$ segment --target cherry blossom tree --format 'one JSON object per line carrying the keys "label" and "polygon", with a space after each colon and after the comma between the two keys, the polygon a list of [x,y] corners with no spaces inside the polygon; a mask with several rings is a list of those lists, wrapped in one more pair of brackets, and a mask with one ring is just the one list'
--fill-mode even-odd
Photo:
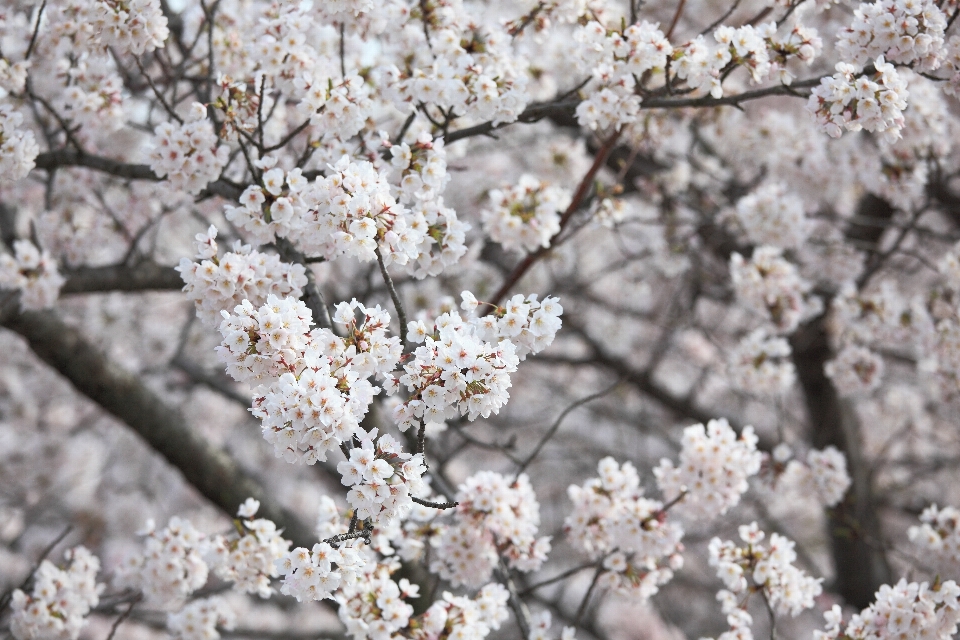
{"label": "cherry blossom tree", "polygon": [[960,190],[960,34],[953,28],[960,6],[952,0],[303,0],[6,0],[0,8],[0,632],[17,640],[266,638],[380,640],[632,640],[676,638],[947,639],[960,626]]}

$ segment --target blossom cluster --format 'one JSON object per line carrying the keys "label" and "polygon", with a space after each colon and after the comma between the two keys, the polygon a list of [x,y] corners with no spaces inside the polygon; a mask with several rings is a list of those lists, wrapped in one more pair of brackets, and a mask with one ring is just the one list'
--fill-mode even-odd
{"label": "blossom cluster", "polygon": [[501,244],[507,249],[520,252],[549,247],[552,239],[560,230],[561,214],[570,204],[571,196],[567,190],[541,181],[529,175],[522,175],[516,185],[492,190],[489,195],[491,207],[483,211],[483,230],[492,240]]}
{"label": "blossom cluster", "polygon": [[262,598],[268,598],[273,591],[270,585],[271,578],[278,577],[276,562],[286,555],[291,543],[283,538],[271,520],[260,518],[252,520],[259,507],[259,501],[249,498],[240,508],[235,523],[238,537],[218,535],[207,541],[204,551],[204,555],[218,577],[234,583],[234,588],[245,593],[256,593]]}
{"label": "blossom cluster", "polygon": [[179,611],[169,613],[167,617],[167,629],[170,634],[181,640],[215,640],[220,637],[218,629],[232,630],[235,623],[235,614],[222,597],[215,596],[208,598],[202,598],[191,601]]}
{"label": "blossom cluster", "polygon": [[20,291],[20,308],[26,310],[36,310],[53,306],[59,295],[60,289],[66,280],[60,275],[55,259],[46,251],[40,251],[30,240],[19,240],[14,242],[14,255],[0,254],[0,288]]}
{"label": "blossom cluster", "polygon": [[509,566],[523,572],[538,570],[547,557],[551,547],[549,537],[535,537],[540,523],[539,506],[527,475],[521,474],[511,481],[502,475],[491,471],[482,471],[468,478],[459,488],[456,497],[458,505],[453,523],[444,529],[432,542],[436,547],[436,554],[429,568],[456,586],[463,584],[475,588],[486,582],[502,556]]}
{"label": "blossom cluster", "polygon": [[593,20],[575,31],[574,37],[578,44],[576,60],[582,70],[591,73],[592,79],[586,98],[577,107],[576,113],[579,124],[592,129],[618,128],[637,119],[641,98],[634,92],[636,80],[646,73],[662,73],[674,50],[657,25],[645,21],[629,26],[621,32],[608,32],[602,24]]}
{"label": "blossom cluster", "polygon": [[918,640],[947,640],[956,634],[960,617],[960,587],[952,580],[931,584],[911,582],[901,579],[895,586],[883,585],[877,593],[875,602],[858,614],[853,615],[848,624],[843,628],[842,613],[838,604],[824,614],[826,621],[826,631],[814,631],[814,640],[893,640],[899,638],[910,638]]}
{"label": "blossom cluster", "polygon": [[33,586],[29,595],[20,589],[13,590],[10,602],[12,614],[9,628],[15,640],[76,640],[86,622],[85,617],[99,602],[99,597],[104,585],[96,583],[96,575],[100,567],[99,559],[84,547],[80,546],[69,550],[64,555],[69,564],[63,569],[44,559],[37,568],[32,578]]}
{"label": "blossom cluster", "polygon": [[[549,611],[544,611],[531,616],[530,632],[526,640],[553,640],[550,631],[552,621],[552,617]],[[575,634],[576,628],[565,626],[561,633],[560,640],[575,640]]]}
{"label": "blossom cluster", "polygon": [[755,448],[758,440],[751,426],[744,427],[739,438],[725,419],[709,421],[705,428],[704,424],[691,425],[684,430],[679,463],[677,467],[668,459],[664,458],[654,470],[658,485],[667,500],[683,499],[676,510],[693,517],[712,519],[722,514],[739,503],[740,497],[748,488],[747,478],[759,472],[763,455]]}
{"label": "blossom cluster", "polygon": [[925,508],[920,517],[921,525],[909,527],[908,534],[911,541],[915,544],[946,560],[952,565],[960,566],[960,511],[952,507],[938,508],[935,504]]}
{"label": "blossom cluster", "polygon": [[65,3],[61,10],[64,19],[57,26],[63,37],[71,38],[76,45],[91,51],[100,52],[110,47],[122,52],[128,52],[138,55],[162,48],[169,34],[167,19],[163,14],[159,0],[128,0],[124,2],[113,0],[95,0],[94,2],[72,1]]}
{"label": "blossom cluster", "polygon": [[228,159],[230,148],[224,145],[219,145],[212,124],[206,117],[206,109],[201,103],[193,103],[187,116],[182,123],[164,122],[157,126],[153,142],[154,147],[150,154],[150,167],[159,177],[167,179],[173,189],[186,191],[191,194],[197,194],[219,177]]}
{"label": "blossom cluster", "polygon": [[745,336],[730,354],[728,372],[734,385],[743,391],[760,396],[774,396],[790,389],[795,382],[796,372],[793,363],[789,360],[791,349],[788,341],[780,337],[770,337],[762,327]]}
{"label": "blossom cluster", "polygon": [[733,542],[713,538],[709,545],[710,565],[716,567],[718,576],[724,583],[726,589],[719,592],[717,597],[732,629],[728,634],[723,634],[721,638],[736,638],[738,633],[748,633],[753,620],[743,605],[745,597],[756,591],[761,591],[772,610],[779,614],[796,615],[815,606],[814,599],[822,593],[821,579],[812,578],[793,564],[797,559],[794,542],[776,533],[771,534],[768,544],[763,542],[766,536],[755,523],[739,526],[739,535],[745,546],[738,546]]}
{"label": "blossom cluster", "polygon": [[819,299],[810,297],[811,283],[804,279],[794,265],[784,258],[780,247],[762,246],[755,249],[749,261],[738,253],[733,253],[730,262],[731,279],[738,299],[745,306],[767,320],[777,333],[791,334],[803,319],[819,310]]}
{"label": "blossom cluster", "polygon": [[821,129],[832,137],[840,137],[844,129],[851,131],[866,130],[883,134],[884,139],[893,142],[899,138],[904,122],[903,112],[907,107],[908,92],[906,83],[892,64],[887,62],[880,56],[874,62],[874,71],[871,75],[864,74],[858,66],[845,62],[837,62],[835,75],[822,78],[821,84],[814,88],[808,101],[807,109],[814,114]]}
{"label": "blossom cluster", "polygon": [[574,546],[596,559],[603,558],[604,573],[601,577],[604,583],[635,595],[643,602],[658,592],[659,588],[673,577],[673,572],[682,566],[682,526],[667,519],[663,503],[644,497],[636,469],[628,461],[619,466],[613,458],[607,456],[598,463],[599,477],[590,479],[581,486],[571,484],[567,491],[574,508],[564,521],[564,531]]}
{"label": "blossom cluster", "polygon": [[815,498],[823,507],[834,507],[842,501],[851,484],[851,479],[847,471],[846,456],[831,444],[822,450],[810,449],[804,459],[794,456],[793,447],[782,441],[773,450],[769,458],[764,463],[761,478],[767,482],[769,487],[783,494]]}
{"label": "blossom cluster", "polygon": [[4,180],[13,181],[23,178],[34,168],[36,158],[39,153],[39,147],[32,131],[23,127],[23,116],[9,104],[0,104],[0,175]]}
{"label": "blossom cluster", "polygon": [[404,578],[396,582],[391,577],[391,569],[397,569],[396,564],[367,563],[354,581],[344,587],[337,597],[339,617],[354,640],[378,640],[382,638],[401,637],[397,633],[407,628],[414,613],[414,609],[406,600],[420,597],[419,587]]}
{"label": "blossom cluster", "polygon": [[364,81],[359,75],[353,74],[334,83],[327,74],[318,69],[312,71],[298,76],[294,81],[296,88],[303,93],[303,98],[299,105],[299,109],[308,115],[311,124],[323,131],[324,135],[346,140],[360,132],[366,124],[366,120],[372,109],[372,102],[369,96],[369,90]]}
{"label": "blossom cluster", "polygon": [[434,19],[437,23],[426,40],[434,55],[412,68],[401,69],[394,65],[385,65],[380,72],[384,95],[403,111],[409,111],[411,105],[426,104],[450,114],[490,121],[495,124],[514,122],[529,102],[526,75],[510,49],[510,38],[503,29],[484,29],[463,13],[459,3],[444,3],[453,6],[435,7],[421,18],[424,22],[415,32],[423,33],[425,26]]}
{"label": "blossom cluster", "polygon": [[408,339],[419,344],[410,360],[403,365],[403,375],[389,377],[384,385],[388,393],[396,393],[401,385],[405,386],[409,395],[409,399],[394,406],[393,417],[401,431],[422,425],[440,425],[460,415],[466,415],[472,420],[498,412],[509,398],[510,374],[516,371],[519,361],[514,343],[506,338],[494,343],[483,340],[476,324],[464,320],[456,311],[440,314],[429,330],[423,321],[411,322],[408,328]]}
{"label": "blossom cluster", "polygon": [[843,60],[855,65],[864,66],[880,56],[893,63],[906,65],[911,64],[919,71],[931,71],[939,68],[943,54],[944,34],[947,24],[947,19],[936,3],[931,0],[877,0],[872,3],[861,3],[854,13],[854,19],[851,25],[842,29],[838,35],[837,50]]}
{"label": "blossom cluster", "polygon": [[[223,312],[224,319],[220,326],[223,342],[217,350],[230,375],[240,382],[255,382],[253,414],[261,419],[264,438],[274,446],[276,454],[290,462],[314,463],[326,459],[326,452],[357,435],[365,435],[358,426],[378,389],[367,380],[374,374],[384,375],[395,368],[401,354],[399,338],[386,336],[391,316],[378,306],[368,308],[355,300],[339,304],[333,320],[343,328],[344,339],[327,329],[310,329],[312,314],[303,302],[290,298],[281,299],[271,295],[259,310],[246,300],[230,314]],[[359,308],[364,320],[358,324],[355,314]]]}
{"label": "blossom cluster", "polygon": [[337,467],[343,484],[351,488],[347,495],[347,501],[354,507],[356,517],[362,521],[370,520],[376,524],[382,523],[387,524],[404,518],[413,506],[412,497],[421,494],[426,488],[421,476],[425,471],[422,453],[413,455],[403,452],[399,442],[387,433],[377,438],[377,428],[370,432],[361,434],[359,446],[351,448],[349,459],[339,463]]}
{"label": "blossom cluster", "polygon": [[[561,316],[563,311],[558,298],[549,296],[540,301],[537,294],[524,295],[516,294],[485,316],[471,316],[470,321],[474,323],[480,338],[488,342],[496,342],[506,339],[511,341],[516,347],[516,354],[520,361],[525,360],[527,355],[536,354],[552,344],[555,336],[562,326]],[[472,293],[466,291],[461,294],[461,310],[475,313],[480,303]],[[418,333],[426,328],[418,323],[415,328]]]}
{"label": "blossom cluster", "polygon": [[278,573],[283,576],[280,593],[294,597],[299,601],[310,601],[328,599],[334,599],[334,594],[342,584],[351,584],[356,580],[366,564],[362,553],[351,541],[337,548],[326,542],[320,542],[313,545],[311,551],[301,546],[290,551],[276,563]]}
{"label": "blossom cluster", "polygon": [[482,640],[501,625],[508,618],[509,612],[508,606],[509,594],[506,588],[498,583],[491,583],[484,586],[473,599],[463,596],[455,596],[449,592],[443,592],[442,598],[433,603],[430,607],[420,618],[418,627],[411,629],[410,640],[431,640],[435,638],[463,638],[473,640]]}
{"label": "blossom cluster", "polygon": [[805,216],[803,199],[789,191],[784,183],[768,183],[739,200],[736,205],[734,220],[752,245],[768,245],[786,249],[799,248],[807,239],[811,232],[811,223]]}
{"label": "blossom cluster", "polygon": [[185,283],[184,291],[194,302],[197,308],[197,315],[205,325],[216,326],[222,319],[220,312],[232,310],[244,300],[258,306],[266,302],[269,295],[299,298],[307,282],[304,265],[285,263],[278,256],[255,251],[248,245],[242,245],[239,240],[234,243],[233,250],[218,258],[217,229],[212,224],[206,233],[196,234],[198,252],[195,261],[183,257],[177,269]]}
{"label": "blossom cluster", "polygon": [[457,263],[467,251],[465,240],[471,225],[459,220],[455,211],[444,205],[442,194],[450,178],[448,172],[443,138],[433,138],[428,132],[421,132],[412,145],[405,142],[391,144],[385,133],[381,132],[382,144],[390,153],[391,180],[398,192],[398,199],[413,209],[413,219],[419,221],[421,216],[427,227],[426,237],[419,247],[420,253],[412,273],[417,278],[439,275],[444,269]]}
{"label": "blossom cluster", "polygon": [[824,370],[827,377],[831,379],[839,394],[843,396],[859,395],[869,393],[880,386],[884,370],[884,363],[882,357],[869,349],[856,345],[846,345],[837,355],[834,359],[826,363]]}
{"label": "blossom cluster", "polygon": [[204,586],[208,578],[209,568],[203,557],[205,543],[203,534],[194,527],[190,521],[173,516],[165,528],[157,531],[152,520],[148,521],[143,553],[130,555],[118,570],[117,580],[120,585],[140,589],[148,602],[164,607],[180,604],[192,593]]}

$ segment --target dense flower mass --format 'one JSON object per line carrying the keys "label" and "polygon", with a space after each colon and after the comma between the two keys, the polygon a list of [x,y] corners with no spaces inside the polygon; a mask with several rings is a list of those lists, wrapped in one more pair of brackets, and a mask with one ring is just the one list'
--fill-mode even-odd
{"label": "dense flower mass", "polygon": [[459,504],[453,523],[443,529],[434,542],[436,559],[431,562],[431,569],[453,584],[476,587],[486,582],[502,558],[509,566],[524,572],[534,571],[540,568],[551,548],[549,537],[536,537],[540,521],[539,504],[526,475],[522,474],[511,481],[499,474],[492,472],[482,472],[467,479],[459,489],[456,498]]}
{"label": "dense flower mass", "polygon": [[23,0],[0,5],[0,638],[41,640],[93,638],[348,637],[352,640],[551,640],[697,637],[898,640],[951,638],[960,622],[960,513],[956,506],[960,464],[960,109],[960,0],[310,0]]}
{"label": "dense flower mass", "polygon": [[739,503],[741,495],[748,489],[747,479],[759,471],[762,457],[756,448],[757,438],[752,427],[744,427],[739,438],[725,419],[711,421],[705,426],[700,424],[687,427],[683,434],[683,445],[677,467],[668,459],[663,459],[654,470],[658,486],[668,500],[683,499],[677,510],[694,517],[713,518],[724,513]]}
{"label": "dense flower mass", "polygon": [[564,522],[564,530],[573,544],[593,558],[602,560],[604,582],[625,592],[635,594],[643,602],[656,593],[662,585],[670,581],[674,572],[682,567],[682,527],[666,518],[665,504],[644,497],[636,469],[628,461],[619,466],[612,457],[602,459],[598,466],[599,477],[588,480],[583,486],[570,485],[568,495],[573,503],[573,509]]}
{"label": "dense flower mass", "polygon": [[33,588],[29,594],[19,589],[13,591],[10,601],[12,613],[10,630],[16,640],[76,640],[87,622],[85,617],[91,609],[97,605],[104,585],[96,583],[96,576],[100,568],[100,560],[81,545],[70,550],[65,555],[68,564],[63,570],[47,560],[42,560],[33,577]]}

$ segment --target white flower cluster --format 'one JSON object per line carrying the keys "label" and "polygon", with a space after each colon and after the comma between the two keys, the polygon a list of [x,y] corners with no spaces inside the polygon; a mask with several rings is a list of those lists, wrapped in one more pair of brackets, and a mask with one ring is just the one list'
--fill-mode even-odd
{"label": "white flower cluster", "polygon": [[522,175],[515,186],[507,186],[489,191],[491,207],[483,211],[483,230],[492,240],[501,244],[507,249],[518,251],[534,251],[541,247],[548,248],[551,240],[560,230],[561,213],[570,205],[571,194],[565,189],[542,182],[529,175]]}
{"label": "white flower cluster", "polygon": [[123,586],[139,589],[143,592],[148,602],[164,607],[181,603],[187,597],[206,583],[209,569],[203,558],[203,535],[187,520],[173,516],[164,530],[156,531],[152,520],[148,520],[144,552],[140,555],[131,555],[118,570],[118,582]]}
{"label": "white flower cluster", "polygon": [[366,564],[360,549],[354,546],[352,541],[348,541],[337,549],[326,542],[315,543],[311,551],[301,547],[293,549],[277,562],[277,571],[284,576],[280,590],[282,594],[292,596],[301,602],[328,599],[334,599],[334,593],[342,584],[352,584],[357,579]]}
{"label": "white flower cluster", "polygon": [[679,466],[675,467],[671,461],[664,458],[654,470],[658,485],[667,500],[677,499],[686,492],[676,509],[693,517],[709,519],[715,518],[739,503],[741,495],[748,489],[747,478],[759,472],[762,459],[761,453],[756,449],[757,437],[751,427],[745,427],[739,439],[725,419],[709,421],[705,428],[703,424],[692,425],[684,430]]}
{"label": "white flower cluster", "polygon": [[906,83],[893,66],[881,56],[874,61],[875,72],[870,76],[862,74],[860,67],[844,62],[837,63],[835,75],[821,79],[821,84],[813,89],[806,108],[816,116],[818,125],[831,137],[840,137],[844,129],[851,131],[865,130],[882,133],[885,140],[895,142],[900,136],[900,131],[904,124],[903,112],[907,107],[908,92]]}
{"label": "white flower cluster", "polygon": [[803,200],[781,183],[770,183],[762,186],[737,202],[734,217],[737,224],[752,245],[768,245],[788,249],[798,249],[807,239],[811,232],[811,223],[805,216]]}
{"label": "white flower cluster", "polygon": [[599,477],[590,479],[582,486],[570,485],[567,491],[574,508],[564,521],[564,531],[573,544],[593,558],[605,557],[603,565],[607,572],[600,578],[605,584],[636,595],[645,602],[673,577],[673,571],[682,567],[682,526],[667,520],[663,503],[644,497],[636,469],[627,461],[621,466],[610,456],[598,463]]}
{"label": "white flower cluster", "polygon": [[157,176],[167,179],[174,190],[182,190],[194,195],[199,193],[211,182],[218,178],[227,162],[229,154],[229,146],[217,146],[217,137],[214,132],[212,123],[206,118],[206,109],[201,103],[193,103],[189,113],[182,124],[164,122],[157,126],[152,143],[154,147],[150,154],[150,166]]}
{"label": "white flower cluster", "polygon": [[118,53],[131,53],[138,55],[162,48],[169,34],[168,24],[158,0],[67,0],[56,7],[51,20],[54,41],[65,40],[75,49],[100,54],[111,48]]}
{"label": "white flower cluster", "polygon": [[635,121],[639,112],[641,97],[634,92],[636,79],[649,72],[656,74],[663,73],[668,58],[673,52],[673,48],[658,27],[645,21],[627,27],[622,33],[616,31],[608,32],[600,22],[592,21],[576,30],[573,37],[577,43],[576,62],[582,71],[591,73],[593,80],[588,86],[585,99],[577,106],[576,115],[580,124],[591,129],[617,128]]}
{"label": "white flower cluster", "polygon": [[819,299],[807,297],[812,285],[801,276],[795,265],[783,258],[780,247],[762,246],[755,249],[750,260],[746,260],[738,253],[732,254],[730,266],[731,277],[738,300],[771,323],[777,333],[791,334],[804,318],[819,310]]}
{"label": "white flower cluster", "polygon": [[772,452],[772,464],[765,468],[769,473],[765,479],[772,480],[771,487],[805,497],[813,497],[824,507],[834,507],[842,501],[851,483],[844,454],[831,445],[822,450],[810,449],[804,461],[793,457],[793,450],[787,443],[780,443]]}
{"label": "white flower cluster", "polygon": [[236,241],[231,251],[218,258],[217,229],[212,224],[206,233],[197,234],[197,262],[183,257],[177,269],[185,283],[183,291],[195,302],[198,317],[208,326],[215,326],[222,320],[221,311],[230,311],[246,299],[256,306],[264,304],[269,296],[300,298],[307,283],[304,265],[282,262],[277,255],[261,253]]}
{"label": "white flower cluster", "polygon": [[[544,611],[531,616],[530,627],[530,631],[527,640],[552,640],[553,638],[550,632],[552,621],[552,617],[550,611]],[[576,629],[573,627],[564,627],[561,633],[560,640],[575,640],[575,635]]]}
{"label": "white flower cluster", "polygon": [[960,97],[960,36],[952,35],[947,41],[943,53],[943,63],[950,73],[949,79],[945,82],[941,83],[944,93],[956,97]]}
{"label": "white flower cluster", "polygon": [[343,484],[351,488],[347,495],[347,501],[354,507],[357,518],[362,521],[370,520],[375,524],[389,524],[403,519],[414,505],[411,496],[421,494],[426,488],[421,476],[426,471],[421,453],[413,455],[403,452],[399,442],[387,433],[377,438],[377,428],[360,436],[360,446],[351,449],[349,460],[341,461],[337,467]]}
{"label": "white flower cluster", "polygon": [[784,338],[768,336],[765,330],[758,329],[745,336],[730,355],[728,370],[732,383],[744,392],[760,396],[774,396],[790,389],[796,378],[795,367],[789,359],[791,352],[789,342]]}
{"label": "white flower cluster", "polygon": [[4,180],[11,181],[19,180],[28,174],[35,166],[35,160],[40,150],[32,131],[20,128],[23,123],[23,116],[9,104],[0,104],[0,175]]}
{"label": "white flower cluster", "polygon": [[911,526],[908,531],[908,536],[913,543],[931,552],[936,556],[944,559],[954,566],[960,566],[960,511],[952,507],[938,508],[935,504],[925,508],[920,517],[921,526]]}
{"label": "white flower cluster", "polygon": [[[227,365],[227,373],[238,381],[260,383],[254,391],[253,415],[261,419],[264,438],[274,446],[277,455],[292,463],[303,462],[310,464],[326,459],[326,452],[357,435],[366,435],[358,426],[379,388],[367,381],[374,373],[383,376],[395,368],[401,354],[399,338],[386,336],[391,316],[378,306],[368,308],[355,300],[338,304],[333,320],[343,327],[344,339],[327,329],[310,330],[311,312],[302,301],[269,295],[265,305],[257,309],[247,300],[235,308],[233,315],[225,313],[220,329],[224,339],[217,352]],[[358,325],[355,314],[359,308],[364,320]]]}
{"label": "white flower cluster", "polygon": [[[512,55],[509,36],[502,29],[492,30],[481,29],[477,23],[470,20],[463,29],[451,23],[430,32],[432,61],[424,66],[402,71],[393,65],[381,69],[384,95],[402,111],[409,112],[412,105],[423,104],[433,105],[447,113],[491,122],[495,125],[515,121],[529,102],[526,86],[526,70]],[[444,9],[436,6],[432,11],[439,15]]]}
{"label": "white flower cluster", "polygon": [[420,618],[418,627],[410,630],[410,640],[433,640],[439,638],[448,638],[460,640],[482,640],[493,630],[497,630],[509,616],[508,602],[509,594],[506,588],[498,583],[490,583],[483,587],[473,599],[462,596],[455,596],[448,592],[443,593],[442,598],[433,603],[430,607]]}
{"label": "white flower cluster", "polygon": [[216,597],[193,600],[176,613],[169,613],[167,617],[167,629],[170,634],[181,640],[215,640],[220,638],[218,627],[225,630],[232,630],[235,623],[235,615],[223,598]]}
{"label": "white flower cluster", "polygon": [[428,226],[424,219],[396,202],[388,182],[371,163],[365,161],[355,162],[348,156],[343,156],[335,166],[329,167],[328,175],[308,184],[298,168],[286,173],[279,167],[268,168],[276,162],[271,158],[260,161],[268,170],[262,175],[263,187],[251,186],[241,196],[241,207],[226,207],[227,218],[252,233],[260,242],[272,241],[273,235],[290,238],[305,255],[325,257],[329,261],[342,254],[356,256],[361,261],[375,261],[377,247],[381,250],[385,263],[405,265],[419,257],[421,244],[426,243]]}
{"label": "white flower cluster", "polygon": [[745,598],[759,590],[775,613],[794,616],[815,606],[814,599],[822,593],[821,579],[811,577],[793,565],[797,558],[794,542],[776,533],[771,534],[768,545],[763,543],[765,535],[755,523],[739,526],[739,535],[745,545],[739,548],[733,541],[723,541],[715,537],[709,543],[710,565],[717,568],[717,574],[727,588],[718,592],[717,598],[721,601],[723,613],[727,615],[732,631],[722,635],[722,639],[751,637],[749,627],[752,622],[751,616],[745,609]]}
{"label": "white flower cluster", "polygon": [[319,128],[325,137],[335,137],[345,141],[362,131],[373,108],[373,104],[369,96],[369,88],[359,75],[353,74],[341,80],[334,81],[319,69],[315,69],[297,76],[294,81],[295,86],[304,96],[298,108],[308,116],[311,124]]}
{"label": "white flower cluster", "polygon": [[825,507],[833,507],[841,502],[851,484],[851,480],[848,474],[845,455],[831,445],[822,450],[811,449],[808,453],[806,460],[806,485],[812,485],[814,492]]}
{"label": "white flower cluster", "polygon": [[[559,317],[564,313],[557,297],[548,297],[539,302],[537,294],[524,295],[516,294],[490,314],[481,317],[471,316],[470,321],[476,325],[479,338],[492,343],[507,339],[515,345],[517,358],[522,362],[528,355],[538,353],[551,344],[563,324]],[[479,305],[474,295],[467,291],[461,293],[461,309],[468,312],[475,312]],[[426,327],[418,323],[415,328],[419,334]]]}
{"label": "white flower cluster", "polygon": [[0,253],[0,289],[20,290],[20,307],[24,310],[37,310],[53,306],[59,296],[59,292],[65,280],[58,272],[57,263],[47,251],[40,251],[30,240],[19,240],[14,243],[15,256]]}
{"label": "white flower cluster", "polygon": [[455,516],[455,522],[446,528],[433,542],[436,552],[429,569],[456,586],[464,584],[470,587],[478,587],[489,579],[500,558],[504,558],[509,566],[523,572],[538,570],[547,557],[551,547],[549,537],[536,537],[540,521],[539,504],[526,475],[521,473],[512,483],[500,474],[489,471],[481,471],[468,478],[459,488],[456,499],[459,504]]}
{"label": "white flower cluster", "polygon": [[841,396],[850,396],[867,394],[880,386],[884,370],[884,362],[881,356],[864,347],[856,345],[847,345],[839,352],[835,358],[825,364],[824,371],[826,375],[832,382]]}
{"label": "white flower cluster", "polygon": [[465,234],[472,226],[459,220],[455,211],[445,206],[441,195],[450,179],[447,172],[446,155],[442,138],[433,138],[426,132],[422,132],[412,146],[406,143],[391,144],[385,134],[381,134],[383,146],[390,149],[391,157],[390,163],[393,173],[391,179],[399,193],[399,200],[412,208],[415,221],[422,215],[427,227],[427,232],[419,248],[420,254],[412,273],[417,278],[439,275],[445,268],[457,263],[466,252]]}
{"label": "white flower cluster", "polygon": [[337,599],[339,605],[338,614],[348,633],[355,640],[377,640],[403,637],[399,633],[408,627],[415,609],[404,600],[420,597],[419,586],[411,583],[406,579],[401,579],[397,584],[391,577],[391,569],[397,569],[398,565],[368,563],[351,584],[345,585]]}
{"label": "white flower cluster", "polygon": [[205,554],[216,575],[223,580],[233,582],[236,589],[245,593],[256,593],[262,598],[268,598],[273,592],[269,580],[277,576],[276,562],[287,554],[291,543],[283,538],[272,521],[265,519],[252,519],[259,507],[259,501],[249,498],[238,510],[238,518],[235,522],[238,537],[218,535],[212,538],[205,547]]}
{"label": "white flower cluster", "polygon": [[495,343],[484,341],[477,322],[464,321],[456,311],[439,315],[430,329],[423,321],[409,322],[407,338],[420,345],[403,368],[405,374],[388,378],[384,386],[388,393],[395,394],[401,384],[407,388],[409,399],[394,406],[393,417],[401,431],[424,424],[442,425],[448,419],[467,414],[471,421],[480,416],[487,417],[492,413],[498,413],[509,397],[507,390],[511,386],[510,374],[516,371],[519,361],[514,343],[508,339],[502,339]]}
{"label": "white flower cluster", "polygon": [[98,604],[103,585],[96,584],[96,575],[100,567],[99,559],[84,547],[80,546],[67,551],[64,556],[69,563],[65,569],[60,569],[46,559],[42,561],[34,574],[32,591],[29,595],[19,589],[13,591],[10,602],[11,616],[8,628],[16,640],[76,640],[86,623],[85,616]]}
{"label": "white flower cluster", "polygon": [[443,138],[434,138],[425,130],[418,137],[412,147],[407,143],[391,144],[385,132],[381,132],[382,145],[390,151],[390,164],[392,171],[391,179],[397,186],[400,201],[406,204],[411,204],[421,200],[434,200],[442,194],[451,178],[447,172],[446,154]]}
{"label": "white flower cluster", "polygon": [[918,71],[931,71],[939,68],[943,54],[944,34],[947,24],[946,17],[933,0],[877,0],[871,4],[861,3],[854,13],[853,23],[848,27],[842,28],[838,34],[837,51],[843,61],[862,67],[881,56],[893,63],[913,66]]}
{"label": "white flower cluster", "polygon": [[124,126],[124,100],[125,90],[122,79],[114,70],[107,70],[98,65],[80,61],[70,72],[70,85],[52,102],[62,117],[75,125],[79,125],[86,129],[98,129],[104,132],[116,131]]}
{"label": "white flower cluster", "polygon": [[952,580],[932,584],[911,582],[901,579],[895,586],[883,585],[876,594],[876,601],[859,614],[855,614],[845,628],[842,627],[842,612],[839,605],[835,605],[824,616],[826,620],[826,631],[814,631],[813,640],[898,640],[905,637],[914,640],[948,640],[956,635],[960,616],[960,587]]}
{"label": "white flower cluster", "polygon": [[908,300],[892,281],[884,281],[877,291],[861,292],[851,283],[846,284],[833,300],[831,310],[841,332],[843,341],[867,344],[879,343],[901,348],[911,345],[923,346],[934,331],[933,323],[920,296]]}

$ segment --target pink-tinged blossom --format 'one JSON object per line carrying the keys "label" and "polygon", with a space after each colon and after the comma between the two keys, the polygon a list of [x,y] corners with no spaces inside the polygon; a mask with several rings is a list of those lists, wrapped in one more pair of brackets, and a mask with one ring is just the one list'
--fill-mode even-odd
{"label": "pink-tinged blossom", "polygon": [[826,621],[826,631],[814,631],[814,640],[897,640],[902,637],[920,640],[948,640],[957,633],[957,626],[960,621],[960,588],[953,580],[937,581],[933,584],[910,582],[902,578],[895,586],[883,585],[877,593],[875,602],[858,614],[854,614],[844,628],[841,608],[837,604],[824,614]]}
{"label": "pink-tinged blossom", "polygon": [[483,215],[483,228],[493,241],[500,243],[507,249],[521,252],[550,247],[550,240],[560,231],[561,214],[570,204],[571,194],[565,189],[550,185],[528,175],[523,175],[515,186],[508,186],[490,191],[490,208],[485,209]]}
{"label": "pink-tinged blossom", "polygon": [[549,537],[536,537],[540,521],[539,504],[526,475],[522,474],[511,482],[501,474],[488,471],[482,471],[470,477],[460,487],[455,499],[459,502],[452,524],[445,527],[433,541],[434,547],[430,569],[455,585],[479,586],[489,579],[501,556],[508,566],[523,572],[537,571],[546,559],[551,547]]}
{"label": "pink-tinged blossom", "polygon": [[568,487],[567,493],[574,506],[564,522],[564,531],[573,545],[594,559],[603,559],[604,572],[599,578],[607,585],[645,601],[658,592],[660,587],[670,581],[675,573],[683,564],[681,539],[684,532],[680,525],[671,520],[662,502],[645,497],[635,468],[628,461],[619,466],[613,458],[607,456],[598,463],[599,478],[592,478],[581,486],[573,485]]}
{"label": "pink-tinged blossom", "polygon": [[220,257],[216,240],[217,230],[212,224],[206,233],[197,234],[196,239],[198,250],[195,261],[183,257],[177,269],[185,283],[184,292],[193,300],[197,310],[197,315],[207,326],[217,326],[222,319],[220,311],[231,311],[245,299],[255,306],[263,305],[269,296],[300,298],[307,281],[303,265],[282,262],[276,254],[261,253],[236,240],[232,250]]}
{"label": "pink-tinged blossom", "polygon": [[229,147],[218,144],[218,140],[214,132],[212,122],[206,118],[206,107],[194,102],[183,124],[165,122],[157,126],[150,155],[150,167],[159,177],[166,178],[173,189],[185,191],[192,194],[197,194],[219,177],[229,157]]}
{"label": "pink-tinged blossom", "polygon": [[907,84],[892,65],[881,56],[874,61],[874,72],[868,75],[863,73],[860,67],[846,62],[837,62],[835,75],[822,78],[821,84],[813,89],[807,104],[808,110],[814,114],[821,129],[832,137],[839,138],[844,131],[868,131],[882,133],[885,140],[893,142],[899,139],[908,97]]}
{"label": "pink-tinged blossom", "polygon": [[706,426],[699,424],[688,427],[684,430],[681,453],[678,465],[665,458],[654,470],[658,485],[667,500],[683,499],[676,509],[689,517],[711,519],[723,514],[739,503],[741,495],[748,489],[748,478],[758,473],[762,459],[761,453],[756,448],[757,438],[751,426],[745,427],[739,438],[725,419],[710,421]]}

